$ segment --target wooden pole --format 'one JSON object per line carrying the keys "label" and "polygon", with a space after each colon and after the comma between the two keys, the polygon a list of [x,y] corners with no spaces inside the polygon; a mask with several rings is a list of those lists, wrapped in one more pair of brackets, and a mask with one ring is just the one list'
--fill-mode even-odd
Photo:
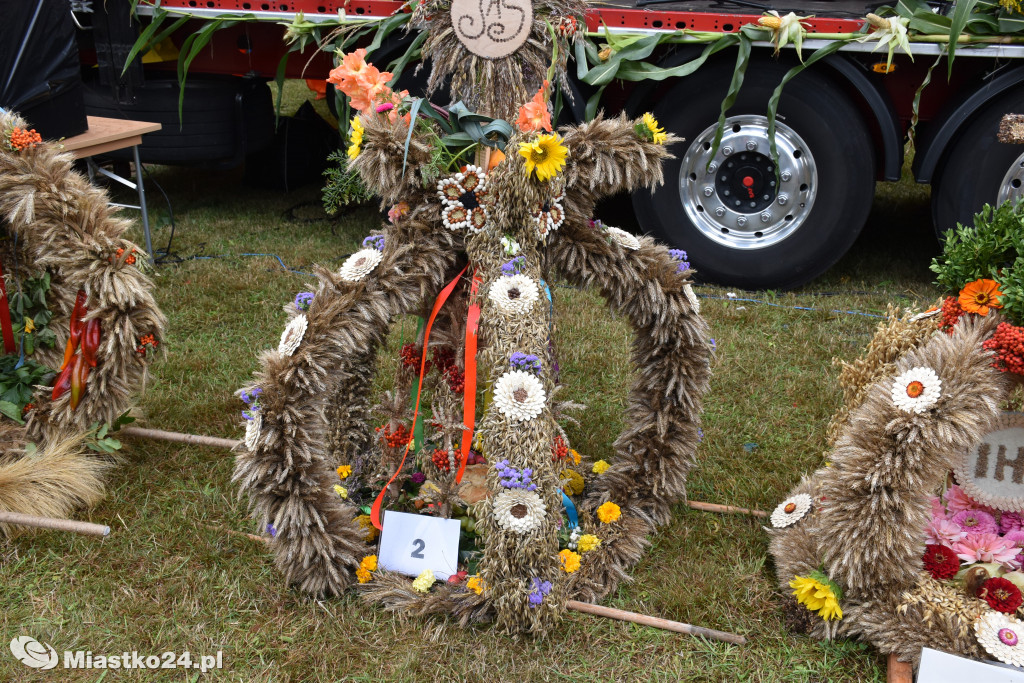
{"label": "wooden pole", "polygon": [[118,433],[127,436],[197,445],[233,449],[242,443],[238,440],[228,439],[190,434],[137,427],[123,427]]}
{"label": "wooden pole", "polygon": [[202,524],[203,527],[214,531],[221,532],[240,537],[244,537],[249,540],[265,544],[269,544],[269,539],[253,534],[237,531],[221,526]]}
{"label": "wooden pole", "polygon": [[724,513],[728,513],[745,514],[760,517],[768,517],[767,513],[763,511],[754,509],[749,509],[731,506],[695,501],[688,501],[689,507],[702,511]]}
{"label": "wooden pole", "polygon": [[110,527],[108,526],[73,520],[41,517],[13,512],[0,511],[0,523],[14,524],[24,526],[72,532],[88,535],[106,537],[110,532]]}
{"label": "wooden pole", "polygon": [[666,630],[742,645],[746,643],[748,639],[741,635],[720,631],[627,611],[574,600],[570,600],[565,604],[568,609],[604,617],[636,623]]}
{"label": "wooden pole", "polygon": [[896,654],[889,654],[887,662],[887,683],[913,683],[913,668],[910,663],[899,661]]}

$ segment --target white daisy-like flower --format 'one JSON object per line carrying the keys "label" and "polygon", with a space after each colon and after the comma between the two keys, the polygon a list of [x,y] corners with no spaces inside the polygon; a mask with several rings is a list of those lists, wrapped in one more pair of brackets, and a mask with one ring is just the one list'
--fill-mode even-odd
{"label": "white daisy-like flower", "polygon": [[354,282],[362,279],[376,268],[382,259],[382,253],[374,248],[366,248],[358,251],[352,254],[342,265],[337,274],[345,280]]}
{"label": "white daisy-like flower", "polygon": [[892,402],[903,411],[920,414],[935,406],[941,396],[941,380],[931,368],[919,366],[909,369],[894,379],[891,390]]}
{"label": "white daisy-like flower", "polygon": [[293,355],[301,343],[308,326],[308,318],[304,315],[299,315],[292,319],[283,332],[279,343],[278,352],[286,356]]}
{"label": "white daisy-like flower", "polygon": [[247,421],[244,442],[246,446],[250,451],[255,449],[258,440],[262,429],[262,416],[260,412],[254,411],[251,419]]}
{"label": "white daisy-like flower", "polygon": [[541,382],[534,374],[521,370],[512,370],[502,375],[496,382],[494,388],[494,404],[500,412],[511,420],[520,422],[535,419],[542,411],[546,402],[545,390]]}
{"label": "white daisy-like flower", "polygon": [[806,494],[796,494],[779,504],[772,513],[770,517],[770,522],[774,528],[785,528],[797,522],[801,519],[810,511],[812,504],[812,499],[810,495]]}
{"label": "white daisy-like flower", "polygon": [[540,296],[539,288],[536,282],[525,275],[517,274],[510,276],[500,277],[493,282],[489,289],[488,297],[503,314],[523,314],[529,311]]}
{"label": "white daisy-like flower", "polygon": [[540,526],[546,514],[546,506],[537,492],[520,489],[506,489],[494,496],[492,513],[495,521],[501,528],[522,534],[529,533]]}
{"label": "white daisy-like flower", "polygon": [[513,256],[517,255],[521,249],[519,242],[513,238],[507,235],[506,235],[501,238],[501,243],[505,251],[506,255]]}
{"label": "white daisy-like flower", "polygon": [[605,228],[609,236],[617,243],[624,248],[631,250],[636,250],[641,246],[639,241],[635,236],[628,232],[619,228],[610,226]]}
{"label": "white daisy-like flower", "polygon": [[452,230],[469,229],[470,232],[477,233],[485,227],[488,215],[485,203],[487,192],[486,174],[483,168],[469,165],[466,170],[441,180],[437,186],[438,195],[442,202],[441,215],[443,225]]}
{"label": "white daisy-like flower", "polygon": [[532,215],[535,227],[541,237],[546,237],[549,232],[558,230],[564,222],[565,216],[562,203],[565,197],[564,191],[557,196],[544,202],[536,209]]}
{"label": "white daisy-like flower", "polygon": [[1024,623],[1008,615],[993,610],[989,610],[976,620],[974,624],[975,634],[978,642],[987,653],[999,661],[1018,667],[1024,667]]}
{"label": "white daisy-like flower", "polygon": [[693,308],[695,313],[700,313],[700,303],[691,285],[686,283],[683,288],[684,293],[687,299]]}

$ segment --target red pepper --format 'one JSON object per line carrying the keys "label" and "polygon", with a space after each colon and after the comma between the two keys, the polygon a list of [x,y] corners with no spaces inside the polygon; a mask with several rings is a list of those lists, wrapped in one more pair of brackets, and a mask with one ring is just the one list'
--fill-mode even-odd
{"label": "red pepper", "polygon": [[90,367],[97,367],[96,353],[101,339],[101,328],[99,319],[93,318],[87,322],[81,342],[83,356]]}
{"label": "red pepper", "polygon": [[60,373],[56,379],[51,396],[52,400],[57,400],[71,388],[71,379],[73,366],[70,362],[66,362]]}
{"label": "red pepper", "polygon": [[69,337],[65,349],[64,359],[59,371],[64,371],[69,365],[75,353],[75,346],[70,336]]}
{"label": "red pepper", "polygon": [[84,393],[86,380],[89,373],[89,367],[82,355],[78,355],[72,363],[71,390],[70,406],[72,410],[76,409]]}

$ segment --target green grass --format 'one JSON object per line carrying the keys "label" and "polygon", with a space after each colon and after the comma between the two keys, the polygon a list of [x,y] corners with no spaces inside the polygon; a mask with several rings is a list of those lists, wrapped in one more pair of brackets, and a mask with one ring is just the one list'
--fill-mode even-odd
{"label": "green grass", "polygon": [[[786,632],[764,534],[755,519],[697,512],[681,506],[633,573],[637,581],[615,592],[605,604],[746,635],[750,643],[739,647],[571,613],[545,640],[500,637],[486,626],[463,630],[443,620],[406,619],[360,603],[355,597],[314,601],[286,587],[262,544],[207,527],[255,531],[231,478],[234,459],[225,451],[135,440],[129,444],[104,504],[80,516],[113,527],[105,541],[52,532],[24,536],[0,548],[0,640],[29,634],[64,650],[223,653],[225,669],[201,680],[263,681],[588,680],[743,681],[882,681],[885,663],[868,646],[850,642],[824,643]],[[691,498],[770,510],[799,478],[821,461],[825,425],[840,401],[831,359],[858,355],[878,320],[835,310],[882,314],[888,302],[927,304],[936,298],[927,264],[938,249],[927,225],[927,191],[911,185],[880,186],[869,227],[853,249],[827,276],[797,292],[736,293],[778,305],[727,300],[724,288],[701,287],[703,310],[718,343],[713,383],[705,402],[705,438],[699,449],[700,466],[690,477]],[[289,208],[318,199],[318,187],[287,194],[241,188],[238,173],[154,168],[154,176],[173,199],[177,225],[172,250],[181,257],[217,256],[158,267],[156,295],[169,320],[165,357],[156,364],[140,406],[148,426],[238,439],[241,402],[231,394],[250,380],[260,350],[275,346],[286,318],[281,308],[313,278],[284,271],[274,258],[239,256],[245,252],[275,253],[297,271],[318,262],[335,266],[379,220],[374,208],[358,208],[336,219],[289,220]],[[621,413],[629,380],[628,327],[593,293],[555,288],[564,396],[591,405],[581,426],[568,429],[576,448],[597,457],[611,458],[610,444],[622,426]],[[33,672],[0,651],[0,681],[195,680],[192,672]],[[164,245],[171,231],[158,217],[153,243]],[[393,345],[414,331],[409,321],[395,326]],[[159,194],[150,188],[152,206],[161,206]]]}

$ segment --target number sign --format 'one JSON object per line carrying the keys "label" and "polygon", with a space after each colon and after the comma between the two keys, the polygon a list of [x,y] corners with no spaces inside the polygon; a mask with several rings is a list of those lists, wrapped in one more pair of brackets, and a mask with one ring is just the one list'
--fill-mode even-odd
{"label": "number sign", "polygon": [[443,519],[422,515],[385,511],[382,527],[378,564],[384,568],[411,576],[417,576],[429,568],[438,579],[444,580],[457,571],[460,521],[451,519]]}
{"label": "number sign", "polygon": [[453,0],[450,11],[453,29],[460,42],[473,54],[490,59],[505,57],[513,53],[527,40],[533,23],[533,9],[530,0]]}
{"label": "number sign", "polygon": [[965,658],[928,648],[923,648],[917,683],[962,683],[966,682],[1003,683],[1024,683],[1024,672],[999,662],[985,663]]}
{"label": "number sign", "polygon": [[980,441],[964,455],[956,469],[957,480],[967,493],[976,500],[1005,512],[1024,512],[1024,414],[1004,413]]}

